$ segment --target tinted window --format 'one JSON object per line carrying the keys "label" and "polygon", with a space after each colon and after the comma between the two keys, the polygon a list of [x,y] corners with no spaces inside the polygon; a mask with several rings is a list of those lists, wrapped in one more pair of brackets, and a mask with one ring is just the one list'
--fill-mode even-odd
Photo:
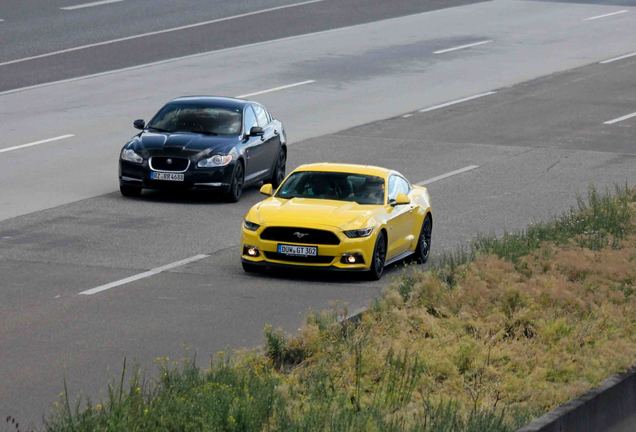
{"label": "tinted window", "polygon": [[380,205],[384,204],[384,180],[380,177],[357,174],[345,173],[307,171],[293,173],[280,188],[276,196],[282,198],[303,198],[326,199],[355,202],[359,204]]}
{"label": "tinted window", "polygon": [[269,118],[267,113],[262,106],[258,105],[254,105],[253,107],[256,114],[257,119],[259,127],[264,127],[268,125],[269,123]]}
{"label": "tinted window", "polygon": [[156,130],[170,132],[190,132],[225,135],[238,135],[240,132],[242,117],[240,108],[234,109],[219,107],[202,106],[198,104],[190,104],[186,102],[169,103],[161,109],[153,118],[149,123],[148,127]]}
{"label": "tinted window", "polygon": [[257,120],[255,115],[251,107],[247,106],[245,109],[245,127],[244,129],[245,133],[249,133],[252,127],[257,126],[258,126]]}

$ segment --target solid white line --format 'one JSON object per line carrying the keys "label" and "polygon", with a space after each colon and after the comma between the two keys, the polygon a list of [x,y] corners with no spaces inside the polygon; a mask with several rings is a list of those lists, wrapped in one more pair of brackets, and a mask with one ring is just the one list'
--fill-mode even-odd
{"label": "solid white line", "polygon": [[627,54],[623,55],[622,55],[618,57],[612,58],[599,62],[599,64],[606,64],[625,59],[636,56],[636,52],[635,52]]}
{"label": "solid white line", "polygon": [[48,57],[61,54],[115,43],[145,37],[172,32],[203,26],[216,23],[270,12],[290,8],[321,2],[326,0],[309,0],[303,2],[269,8],[222,18],[171,28],[124,37],[65,49],[42,54],[13,60],[0,63],[0,66],[23,62],[36,59]]}
{"label": "solid white line", "polygon": [[134,275],[129,277],[80,292],[79,295],[92,295],[112,288],[130,283],[142,279],[152,276],[165,271],[191,263],[208,257],[210,255],[200,254],[192,257],[188,258],[155,268],[145,272]]}
{"label": "solid white line", "polygon": [[51,138],[33,142],[25,144],[0,149],[0,153],[12,151],[24,148],[35,146],[46,143],[65,139],[70,138],[75,136],[72,134],[67,134],[65,135],[59,136]]}
{"label": "solid white line", "polygon": [[60,7],[61,10],[73,10],[92,7],[97,6],[114,3],[122,2],[124,0],[101,0],[103,1],[98,1],[87,3],[74,5],[72,6]]}
{"label": "solid white line", "polygon": [[481,41],[469,44],[453,47],[451,48],[434,51],[434,54],[441,54],[445,53],[459,50],[468,48],[485,44],[493,42],[492,40],[483,40],[485,41]]}
{"label": "solid white line", "polygon": [[588,21],[595,20],[603,18],[617,15],[626,13],[629,11],[627,10],[619,10],[621,11],[611,12],[613,13],[608,13],[601,15],[590,17],[583,19],[583,21]]}
{"label": "solid white line", "polygon": [[431,111],[443,108],[457,104],[469,101],[483,97],[491,95],[496,93],[496,91],[492,91],[483,93],[456,100],[433,106],[419,110],[422,113]]}
{"label": "solid white line", "polygon": [[300,86],[308,84],[315,83],[315,80],[307,80],[305,81],[299,82],[291,84],[285,85],[280,86],[268,89],[241,95],[235,97],[237,98],[246,98],[254,96],[268,93],[282,90]]}
{"label": "solid white line", "polygon": [[449,177],[479,168],[479,165],[471,165],[466,167],[446,173],[417,183],[415,184],[419,185],[427,185]]}
{"label": "solid white line", "polygon": [[628,114],[624,116],[607,121],[604,122],[604,124],[609,125],[617,123],[631,118],[636,117],[636,112],[633,113],[629,114]]}

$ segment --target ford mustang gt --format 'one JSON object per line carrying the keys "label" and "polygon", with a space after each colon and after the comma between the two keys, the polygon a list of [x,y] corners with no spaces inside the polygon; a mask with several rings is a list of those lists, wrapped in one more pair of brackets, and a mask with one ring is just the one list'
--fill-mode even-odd
{"label": "ford mustang gt", "polygon": [[270,197],[254,205],[245,216],[242,229],[242,264],[245,271],[252,272],[267,267],[325,268],[335,270],[363,271],[372,281],[380,278],[386,265],[410,257],[421,263],[427,261],[430,253],[433,222],[429,194],[425,187],[413,185],[397,171],[372,166],[322,163],[301,166],[292,172],[275,191],[271,184],[264,184],[260,192]]}
{"label": "ford mustang gt", "polygon": [[120,152],[119,169],[120,192],[125,196],[138,196],[143,189],[182,188],[212,190],[222,193],[231,202],[239,201],[244,185],[263,181],[277,185],[284,179],[286,160],[286,138],[282,123],[273,118],[263,106],[255,102],[230,98],[196,96],[198,97],[181,97],[168,102],[147,124],[142,120],[137,120],[132,124],[141,131],[126,144]]}

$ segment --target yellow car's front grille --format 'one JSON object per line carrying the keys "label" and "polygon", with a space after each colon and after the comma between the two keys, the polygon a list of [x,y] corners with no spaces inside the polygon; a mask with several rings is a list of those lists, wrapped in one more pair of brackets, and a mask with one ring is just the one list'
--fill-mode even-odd
{"label": "yellow car's front grille", "polygon": [[300,244],[331,245],[336,245],[340,244],[340,240],[336,234],[330,231],[317,229],[294,227],[269,227],[264,229],[260,236],[264,240],[295,243]]}
{"label": "yellow car's front grille", "polygon": [[275,252],[264,252],[265,257],[272,260],[291,262],[297,263],[318,264],[328,264],[332,262],[335,256],[291,256],[282,254]]}

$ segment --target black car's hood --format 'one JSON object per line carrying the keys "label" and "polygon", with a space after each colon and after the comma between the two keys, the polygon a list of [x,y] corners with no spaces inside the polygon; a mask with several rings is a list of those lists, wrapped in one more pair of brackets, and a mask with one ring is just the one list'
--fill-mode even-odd
{"label": "black car's hood", "polygon": [[238,137],[230,136],[217,136],[186,132],[164,133],[159,133],[144,131],[132,140],[131,144],[138,150],[141,151],[145,150],[151,153],[159,153],[163,151],[172,153],[174,152],[197,153],[210,148],[213,152],[225,153],[229,151],[238,140]]}

